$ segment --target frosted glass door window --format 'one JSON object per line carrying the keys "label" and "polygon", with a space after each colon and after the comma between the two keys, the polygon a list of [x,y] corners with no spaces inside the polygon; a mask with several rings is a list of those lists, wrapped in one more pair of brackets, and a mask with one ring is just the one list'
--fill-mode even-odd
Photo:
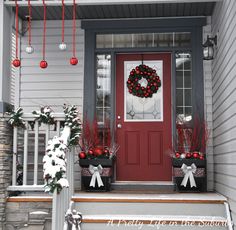
{"label": "frosted glass door window", "polygon": [[[128,92],[128,89],[126,83],[128,79],[130,71],[136,67],[137,66],[141,64],[140,61],[125,61],[124,64],[124,91],[125,95],[124,100],[125,121],[163,121],[163,86],[161,86],[157,92],[158,93],[153,94],[152,98],[142,98],[135,96],[134,96]],[[163,61],[158,61],[152,60],[154,61],[144,61],[143,65],[144,64],[156,70],[157,74],[160,78],[162,85],[163,83]],[[142,84],[145,86],[145,79],[142,80],[144,81],[139,84]]]}

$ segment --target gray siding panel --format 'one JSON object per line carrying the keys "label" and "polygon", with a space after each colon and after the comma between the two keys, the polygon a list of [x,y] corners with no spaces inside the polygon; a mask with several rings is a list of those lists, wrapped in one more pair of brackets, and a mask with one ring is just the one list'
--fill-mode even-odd
{"label": "gray siding panel", "polygon": [[22,62],[20,86],[20,106],[22,106],[26,112],[31,112],[33,109],[38,108],[43,105],[48,105],[52,107],[55,112],[62,112],[62,107],[64,103],[77,105],[81,110],[82,114],[83,100],[83,89],[84,67],[84,31],[80,27],[80,21],[77,21],[76,44],[76,54],[79,60],[79,64],[76,66],[71,66],[69,60],[72,56],[72,21],[65,21],[65,41],[67,44],[67,50],[63,52],[59,50],[58,46],[61,41],[61,21],[48,21],[47,24],[46,51],[46,59],[48,62],[48,68],[43,70],[39,66],[39,64],[42,59],[42,37],[43,25],[42,21],[32,21],[32,45],[34,46],[35,52],[30,55],[24,51],[27,44],[27,34],[21,39],[21,52]]}
{"label": "gray siding panel", "polygon": [[[21,57],[22,62],[21,75],[19,84],[20,106],[23,107],[25,112],[30,112],[46,105],[51,106],[54,112],[63,112],[63,104],[73,104],[77,105],[82,117],[83,105],[84,59],[84,31],[80,27],[80,21],[77,21],[76,48],[76,52],[79,62],[77,66],[71,66],[69,61],[72,56],[72,21],[65,21],[65,41],[67,44],[67,50],[63,52],[59,50],[58,46],[61,41],[61,21],[47,21],[46,54],[46,59],[48,63],[48,68],[43,70],[39,66],[39,64],[42,59],[42,37],[43,25],[42,21],[32,21],[32,44],[35,50],[33,54],[29,55],[24,51],[28,41],[27,34],[21,39]],[[75,189],[80,189],[80,168],[77,163],[75,166]]]}
{"label": "gray siding panel", "polygon": [[212,16],[212,35],[218,34],[218,44],[216,56],[212,64],[213,86],[212,88],[213,92],[213,132],[214,154],[214,160],[215,164],[214,168],[215,174],[215,190],[228,197],[234,221],[236,221],[236,168],[236,73],[236,1],[232,0],[226,0],[216,4],[216,7]]}

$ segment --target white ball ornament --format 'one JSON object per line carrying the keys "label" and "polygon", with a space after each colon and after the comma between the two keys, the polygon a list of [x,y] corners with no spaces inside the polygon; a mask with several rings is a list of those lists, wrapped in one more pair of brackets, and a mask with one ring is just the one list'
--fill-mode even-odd
{"label": "white ball ornament", "polygon": [[183,152],[180,156],[180,158],[185,159],[186,158],[186,154],[184,153]]}
{"label": "white ball ornament", "polygon": [[34,48],[31,46],[27,46],[26,49],[26,53],[31,54],[34,52]]}
{"label": "white ball ornament", "polygon": [[61,51],[65,51],[67,47],[65,43],[61,43],[60,45],[59,43],[59,48]]}

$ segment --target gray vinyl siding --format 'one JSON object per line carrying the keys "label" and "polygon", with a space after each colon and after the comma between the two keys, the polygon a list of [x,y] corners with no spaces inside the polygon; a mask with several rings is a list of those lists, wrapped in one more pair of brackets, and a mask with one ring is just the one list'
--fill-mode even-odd
{"label": "gray vinyl siding", "polygon": [[233,218],[235,223],[236,219],[236,0],[225,0],[217,4],[212,17],[212,35],[218,34],[218,42],[217,53],[212,65],[212,89],[213,95],[212,99],[213,105],[213,122],[214,160],[215,164],[214,168],[215,178],[215,190],[228,197]]}
{"label": "gray vinyl siding", "polygon": [[39,64],[42,59],[42,45],[43,23],[42,21],[32,21],[32,44],[35,50],[34,54],[28,54],[24,51],[28,41],[27,32],[21,40],[21,53],[22,63],[20,83],[20,106],[23,107],[25,112],[29,112],[42,106],[47,105],[51,106],[55,112],[62,112],[62,107],[64,103],[77,105],[82,112],[83,102],[83,90],[84,42],[84,31],[80,27],[80,21],[77,21],[76,46],[77,51],[76,54],[79,61],[78,66],[71,66],[69,61],[72,56],[72,21],[65,21],[65,41],[67,44],[67,51],[60,51],[58,47],[61,41],[61,21],[47,21],[46,54],[46,59],[48,63],[48,69],[40,69]]}
{"label": "gray vinyl siding", "polygon": [[[24,51],[28,41],[27,32],[21,39],[21,57],[22,67],[21,69],[18,89],[15,90],[19,92],[19,106],[23,107],[25,112],[31,112],[34,110],[46,105],[51,106],[54,112],[58,112],[63,113],[63,104],[77,105],[82,116],[83,108],[83,90],[84,68],[84,31],[80,27],[80,21],[77,21],[76,46],[76,55],[79,60],[78,66],[71,66],[69,61],[72,56],[72,21],[65,21],[65,41],[67,45],[67,50],[62,52],[58,47],[61,41],[61,20],[56,21],[47,21],[46,54],[46,59],[48,63],[48,69],[40,69],[39,64],[42,59],[42,47],[43,21],[32,21],[32,44],[35,50],[33,54],[28,54]],[[80,189],[80,168],[78,164],[75,164],[75,189]],[[78,160],[77,156],[75,156],[75,160]]]}

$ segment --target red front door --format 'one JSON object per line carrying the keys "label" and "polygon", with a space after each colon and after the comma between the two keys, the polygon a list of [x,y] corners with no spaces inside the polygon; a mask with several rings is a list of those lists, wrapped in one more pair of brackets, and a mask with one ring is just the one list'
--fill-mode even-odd
{"label": "red front door", "polygon": [[[171,160],[169,154],[172,145],[171,126],[171,54],[166,53],[160,54],[123,54],[117,55],[116,62],[116,114],[117,136],[117,141],[120,146],[117,156],[117,172],[116,181],[169,181],[172,179]],[[144,64],[156,70],[162,84],[159,90],[154,94],[152,98],[140,98],[129,93],[126,83],[129,76],[130,71],[140,64],[142,59]],[[142,78],[139,83],[146,88],[147,81]]]}

